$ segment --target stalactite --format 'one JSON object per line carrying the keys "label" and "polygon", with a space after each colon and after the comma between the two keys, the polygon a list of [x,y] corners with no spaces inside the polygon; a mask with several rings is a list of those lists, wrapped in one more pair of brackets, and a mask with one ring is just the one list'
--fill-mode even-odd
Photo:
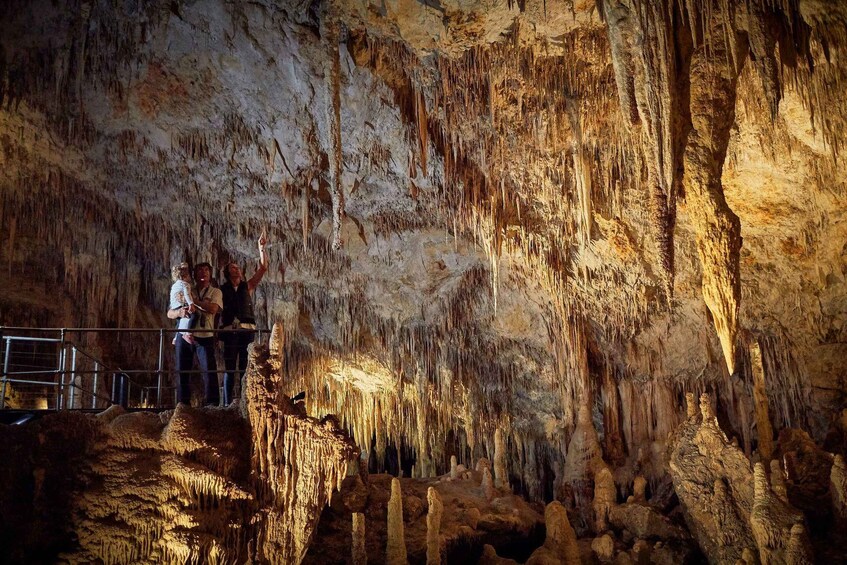
{"label": "stalactite", "polygon": [[678,60],[684,67],[684,53],[679,49],[674,33],[674,11],[668,7],[668,2],[643,2],[639,0],[619,0],[602,3],[612,45],[612,55],[621,107],[631,123],[635,123],[635,110],[640,118],[647,164],[652,226],[660,258],[662,280],[668,301],[673,296],[674,264],[673,232],[676,215],[676,197],[680,151],[679,139],[683,129],[679,122],[681,115],[681,104],[678,91]]}
{"label": "stalactite", "polygon": [[7,242],[8,276],[12,277],[12,268],[14,256],[14,249],[17,226],[17,217],[12,217],[9,223],[9,233]]}
{"label": "stalactite", "polygon": [[767,461],[771,459],[774,450],[773,437],[768,408],[768,399],[764,369],[762,363],[761,349],[756,341],[749,346],[749,351],[753,381],[753,395],[756,408],[756,420],[758,436],[758,449],[763,460]]}
{"label": "stalactite", "polygon": [[770,461],[770,474],[771,488],[774,494],[785,503],[789,503],[785,474],[780,464],[779,460],[774,459]]}
{"label": "stalactite", "polygon": [[[739,220],[726,203],[721,182],[721,178],[731,126],[734,122],[738,69],[729,62],[728,47],[724,41],[713,41],[708,51],[705,43],[697,47],[692,56],[690,74],[690,108],[692,125],[684,155],[686,202],[697,237],[698,251],[703,272],[703,297],[711,313],[722,347],[726,364],[730,374],[735,372],[735,343],[739,328],[738,314],[741,295],[740,270],[741,229]],[[715,18],[708,23],[708,31],[716,35],[722,31],[721,19]],[[728,29],[728,42],[735,42],[734,30]]]}
{"label": "stalactite", "polygon": [[327,48],[329,64],[324,73],[324,80],[327,90],[326,121],[329,129],[326,151],[329,156],[329,165],[328,178],[331,189],[332,203],[332,248],[337,251],[341,249],[342,244],[341,233],[344,214],[344,192],[341,179],[342,169],[341,120],[340,82],[341,78],[339,42],[340,38],[340,25],[336,18],[335,14],[327,13],[322,24],[323,38]]}
{"label": "stalactite", "polygon": [[601,389],[601,397],[603,405],[603,427],[604,431],[603,444],[603,452],[610,463],[621,463],[624,458],[624,451],[620,413],[620,403],[617,384],[613,378],[611,365],[607,364],[604,368]]}

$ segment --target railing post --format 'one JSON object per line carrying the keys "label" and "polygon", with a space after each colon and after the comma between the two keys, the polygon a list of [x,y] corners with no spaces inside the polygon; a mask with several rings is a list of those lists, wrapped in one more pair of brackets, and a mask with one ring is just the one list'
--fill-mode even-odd
{"label": "railing post", "polygon": [[67,353],[65,343],[62,346],[60,357],[60,365],[59,369],[60,375],[60,380],[58,389],[56,410],[61,410],[65,403],[65,385],[66,361]]}
{"label": "railing post", "polygon": [[161,397],[162,383],[164,359],[164,329],[160,329],[159,334],[159,347],[158,356],[157,379],[157,392],[156,399],[157,397],[156,406],[157,408],[161,407]]}
{"label": "railing post", "polygon": [[113,370],[112,373],[112,388],[111,392],[110,401],[111,405],[112,405],[116,404],[115,400],[116,382],[117,375]]}
{"label": "railing post", "polygon": [[71,360],[71,372],[69,382],[70,391],[69,394],[69,403],[68,408],[72,409],[75,408],[76,386],[76,379],[77,377],[76,372],[77,350],[76,346],[71,346],[72,351]]}
{"label": "railing post", "polygon": [[60,410],[63,404],[64,388],[66,359],[65,340],[65,330],[63,327],[60,331],[60,346],[59,365],[58,370],[60,374],[60,383],[57,391],[56,404],[56,410]]}
{"label": "railing post", "polygon": [[0,393],[0,409],[5,409],[5,397],[7,389],[7,381],[9,368],[9,364],[11,341],[11,337],[5,337],[5,346],[2,381],[2,393]]}
{"label": "railing post", "polygon": [[97,393],[99,370],[99,362],[94,361],[93,386],[92,391],[92,409],[97,409]]}

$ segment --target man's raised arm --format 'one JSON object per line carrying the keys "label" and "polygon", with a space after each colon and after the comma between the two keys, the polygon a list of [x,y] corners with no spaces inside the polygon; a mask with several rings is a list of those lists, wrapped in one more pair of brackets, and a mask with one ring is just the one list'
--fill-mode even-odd
{"label": "man's raised arm", "polygon": [[266,251],[266,237],[264,231],[258,240],[258,244],[260,259],[260,263],[258,268],[254,275],[248,280],[248,290],[253,291],[261,281],[268,268],[268,261]]}

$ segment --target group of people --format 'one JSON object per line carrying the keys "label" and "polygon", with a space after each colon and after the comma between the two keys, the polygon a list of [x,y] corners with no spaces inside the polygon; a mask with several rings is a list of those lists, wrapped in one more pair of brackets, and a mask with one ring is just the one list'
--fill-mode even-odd
{"label": "group of people", "polygon": [[220,318],[218,337],[222,341],[225,370],[223,388],[223,402],[225,406],[232,402],[235,383],[245,371],[247,363],[247,346],[254,341],[256,325],[252,295],[267,270],[266,238],[263,233],[258,242],[260,265],[251,279],[246,280],[239,266],[232,261],[224,269],[225,282],[219,287],[214,283],[212,265],[205,261],[194,266],[192,282],[190,267],[185,263],[173,267],[168,318],[178,320],[179,331],[174,338],[175,354],[178,373],[177,402],[190,404],[190,377],[195,355],[203,382],[205,405],[218,405],[220,401],[215,350],[216,338],[215,334],[216,318]]}

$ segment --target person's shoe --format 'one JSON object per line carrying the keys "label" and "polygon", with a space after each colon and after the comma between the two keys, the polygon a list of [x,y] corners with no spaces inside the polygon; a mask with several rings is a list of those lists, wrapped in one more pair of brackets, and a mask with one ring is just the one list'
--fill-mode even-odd
{"label": "person's shoe", "polygon": [[292,402],[296,403],[297,402],[305,399],[306,394],[305,390],[298,393],[298,394],[291,398]]}

